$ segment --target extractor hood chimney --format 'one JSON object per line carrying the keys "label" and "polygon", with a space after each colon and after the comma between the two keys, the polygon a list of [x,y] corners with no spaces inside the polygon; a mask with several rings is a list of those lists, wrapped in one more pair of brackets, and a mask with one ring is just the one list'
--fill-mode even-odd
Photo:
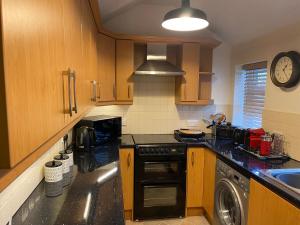
{"label": "extractor hood chimney", "polygon": [[151,43],[152,44],[147,44],[147,60],[140,66],[136,69],[135,74],[136,75],[144,75],[163,76],[181,76],[185,74],[186,73],[179,68],[171,63],[167,61],[167,45],[165,44]]}

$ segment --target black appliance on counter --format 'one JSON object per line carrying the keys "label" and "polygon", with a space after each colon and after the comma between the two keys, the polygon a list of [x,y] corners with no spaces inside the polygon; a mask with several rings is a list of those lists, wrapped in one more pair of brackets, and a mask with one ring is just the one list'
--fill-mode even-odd
{"label": "black appliance on counter", "polygon": [[233,125],[229,122],[225,123],[224,123],[216,125],[216,135],[218,138],[225,139],[232,139],[234,136],[235,129],[238,127],[232,126]]}
{"label": "black appliance on counter", "polygon": [[204,133],[197,135],[191,135],[181,134],[183,133],[179,131],[181,130],[174,130],[174,135],[175,139],[179,141],[179,142],[188,143],[205,143],[207,139],[211,139],[213,137],[209,137]]}
{"label": "black appliance on counter", "polygon": [[74,129],[75,133],[73,141],[76,147],[74,153],[74,157],[75,163],[78,167],[79,171],[84,173],[92,171],[101,166],[106,164],[111,161],[118,158],[119,148],[117,139],[121,136],[121,128],[122,124],[121,117],[101,116],[92,116],[90,117],[86,117],[77,123]]}
{"label": "black appliance on counter", "polygon": [[120,117],[114,117],[105,115],[101,115],[99,116],[92,116],[83,118],[82,120],[78,122],[75,128],[76,132],[78,128],[82,127],[86,127],[93,128],[93,129],[95,133],[95,144],[96,146],[110,141],[115,139],[121,136],[122,134],[122,118]]}
{"label": "black appliance on counter", "polygon": [[185,194],[186,190],[186,144],[178,142],[172,135],[133,135],[136,146],[135,151],[134,194],[134,219],[136,220],[179,217],[184,217],[185,213],[185,204],[186,198]]}

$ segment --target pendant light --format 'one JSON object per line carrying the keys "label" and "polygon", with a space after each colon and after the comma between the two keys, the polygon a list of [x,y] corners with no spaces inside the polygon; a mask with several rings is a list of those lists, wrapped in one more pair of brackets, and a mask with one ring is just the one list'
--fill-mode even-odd
{"label": "pendant light", "polygon": [[210,24],[208,23],[206,15],[202,10],[190,7],[190,0],[182,0],[182,4],[181,8],[178,8],[168,12],[164,17],[162,24],[162,27],[169,30],[180,31],[191,31],[200,30],[205,28]]}

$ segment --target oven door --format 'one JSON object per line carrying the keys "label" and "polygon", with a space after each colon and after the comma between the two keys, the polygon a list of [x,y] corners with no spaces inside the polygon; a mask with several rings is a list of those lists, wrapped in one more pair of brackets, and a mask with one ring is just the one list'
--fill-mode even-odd
{"label": "oven door", "polygon": [[160,184],[146,183],[140,182],[142,183],[136,183],[135,187],[134,214],[134,220],[148,219],[165,218],[180,217],[184,217],[185,211],[185,187],[184,183],[170,183]]}
{"label": "oven door", "polygon": [[184,157],[160,156],[159,157],[155,156],[151,157],[147,156],[148,157],[139,157],[135,165],[136,165],[135,176],[136,180],[141,181],[160,181],[158,180],[164,181],[168,180],[169,181],[177,181],[185,176],[186,167],[186,163]]}

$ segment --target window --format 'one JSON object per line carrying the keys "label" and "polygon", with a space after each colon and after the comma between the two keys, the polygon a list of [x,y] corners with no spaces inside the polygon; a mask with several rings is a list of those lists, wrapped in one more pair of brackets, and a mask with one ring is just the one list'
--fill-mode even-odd
{"label": "window", "polygon": [[262,126],[262,114],[264,106],[265,98],[265,94],[267,75],[267,62],[260,62],[258,63],[248,64],[241,67],[237,69],[236,77],[235,82],[234,107],[234,113],[233,120],[234,124],[246,128],[258,128]]}

